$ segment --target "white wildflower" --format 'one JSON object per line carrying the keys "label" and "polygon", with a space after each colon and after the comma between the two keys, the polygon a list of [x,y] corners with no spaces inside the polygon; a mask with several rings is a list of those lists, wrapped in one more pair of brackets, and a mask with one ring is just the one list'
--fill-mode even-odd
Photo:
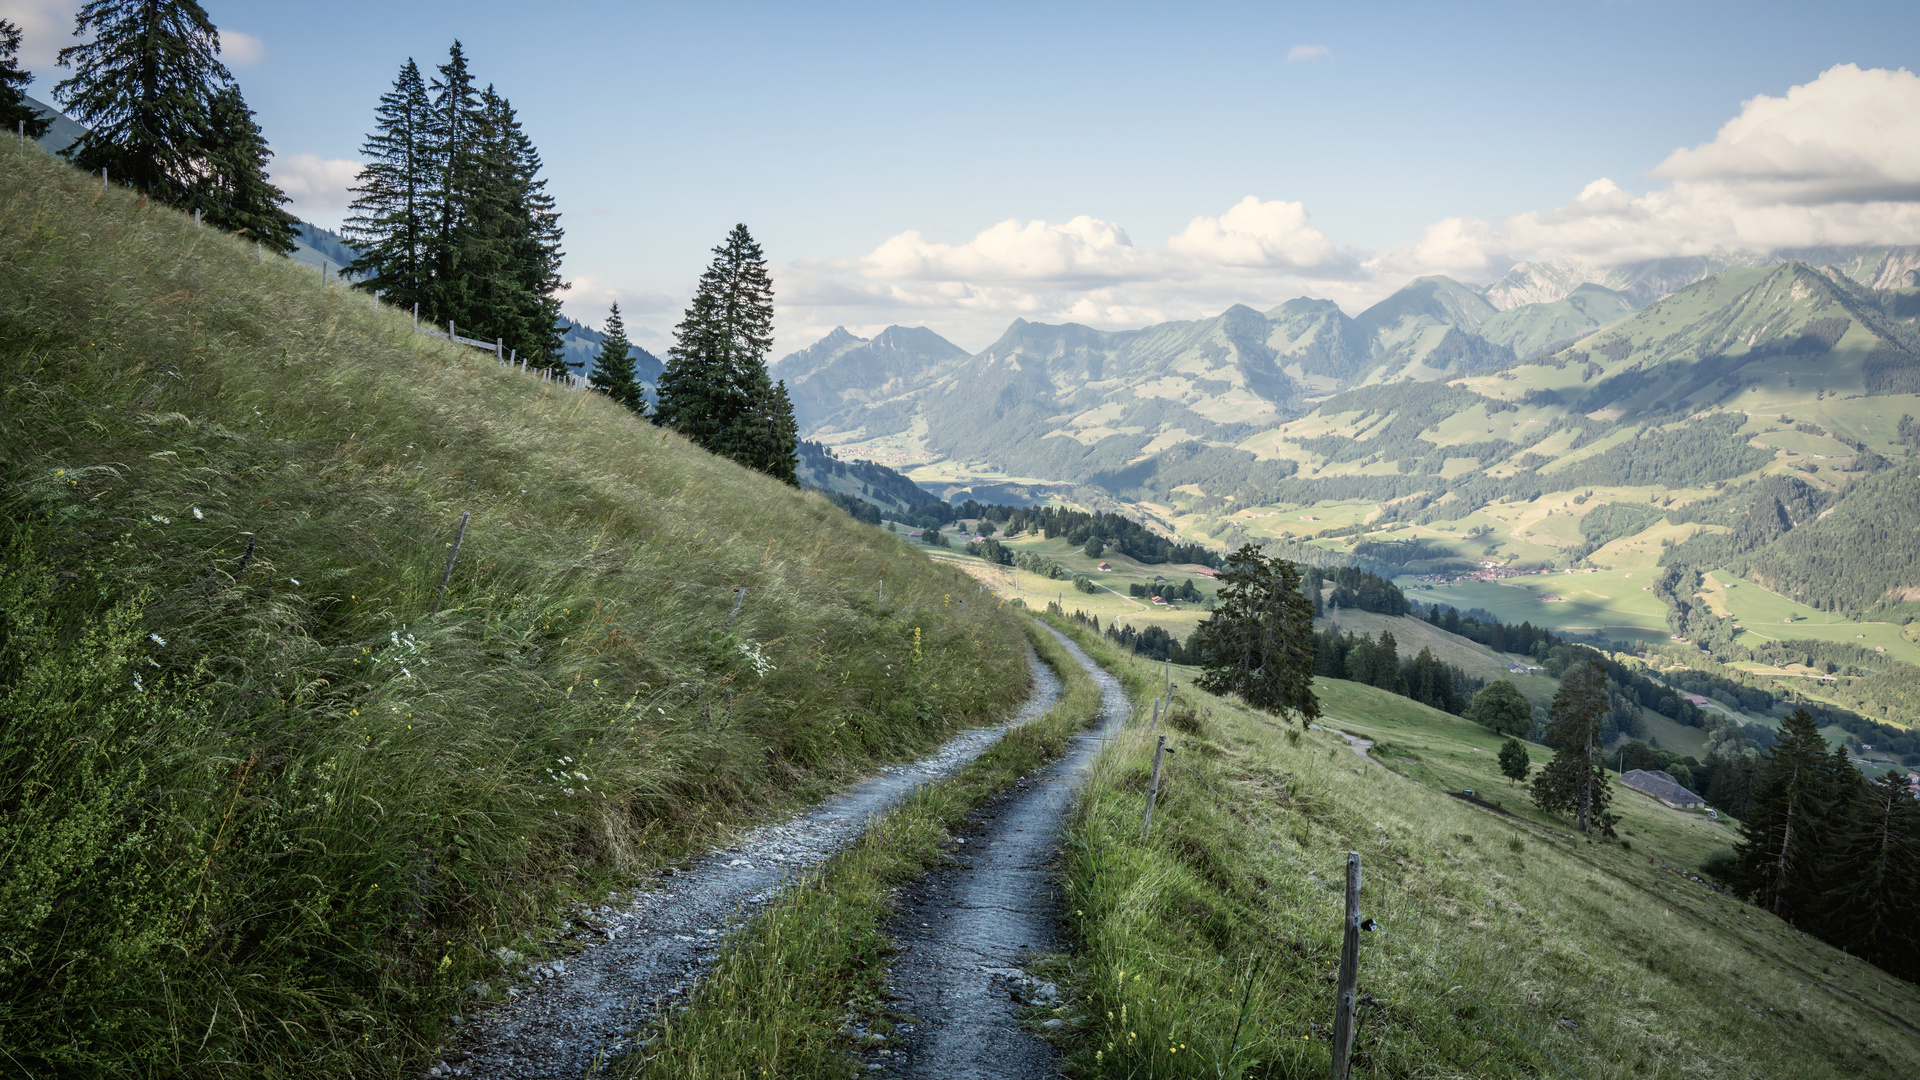
{"label": "white wildflower", "polygon": [[150,632],[149,635],[150,640],[163,647],[167,645],[167,640],[156,633]]}
{"label": "white wildflower", "polygon": [[204,515],[200,508],[196,507],[191,508],[191,513],[196,520],[204,520]]}

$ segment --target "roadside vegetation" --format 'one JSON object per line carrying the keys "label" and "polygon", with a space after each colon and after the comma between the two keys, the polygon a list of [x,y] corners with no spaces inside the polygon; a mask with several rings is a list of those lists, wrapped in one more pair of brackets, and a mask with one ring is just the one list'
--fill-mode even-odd
{"label": "roadside vegetation", "polygon": [[[1362,913],[1380,928],[1362,937],[1357,1074],[1604,1077],[1901,1076],[1920,1064],[1911,1016],[1920,1015],[1920,991],[1718,890],[1698,871],[1707,858],[1730,851],[1733,832],[1624,790],[1615,801],[1621,843],[1576,838],[1565,819],[1541,814],[1499,771],[1500,734],[1357,682],[1316,679],[1324,723],[1377,742],[1366,761],[1333,732],[1302,730],[1198,690],[1181,674],[1159,732],[1148,731],[1149,702],[1164,689],[1159,666],[1140,663],[1081,628],[1066,626],[1087,651],[1124,680],[1137,706],[1134,720],[1096,766],[1069,834],[1068,905],[1082,948],[1066,965],[1077,992],[1064,1042],[1073,1074],[1091,1077],[1271,1077],[1325,1074],[1338,958],[1344,852],[1363,853]],[[1150,840],[1141,840],[1141,802],[1157,733],[1170,736]],[[1553,751],[1529,744],[1536,773]],[[1448,795],[1470,787],[1487,807]]]}
{"label": "roadside vegetation", "polygon": [[699,450],[608,399],[507,370],[489,354],[414,334],[407,317],[117,186],[108,187],[30,146],[0,159],[0,631],[0,1070],[25,1075],[382,1076],[411,1074],[476,983],[499,980],[496,947],[526,948],[564,903],[724,838],[734,825],[791,809],[881,761],[911,757],[960,729],[1006,715],[1027,686],[1019,622],[963,577],[813,495]]}
{"label": "roadside vegetation", "polygon": [[921,786],[899,807],[873,820],[854,847],[830,860],[819,873],[795,882],[780,898],[728,936],[714,970],[693,995],[686,1009],[657,1019],[646,1047],[618,1063],[616,1076],[688,1080],[754,1080],[774,1076],[838,1076],[848,1072],[850,1052],[885,1043],[893,1025],[884,1008],[887,963],[894,951],[885,931],[893,889],[948,859],[952,833],[970,812],[1005,792],[1016,780],[1063,753],[1070,739],[1094,720],[1101,702],[1096,684],[1042,625],[1029,623],[1029,639],[1064,683],[1060,700],[1043,717],[1014,729],[955,777]]}

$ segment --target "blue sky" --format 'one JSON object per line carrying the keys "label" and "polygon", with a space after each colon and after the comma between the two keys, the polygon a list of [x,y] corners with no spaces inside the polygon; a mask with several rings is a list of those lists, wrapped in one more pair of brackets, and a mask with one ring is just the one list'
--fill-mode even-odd
{"label": "blue sky", "polygon": [[[400,3],[203,0],[229,40],[229,59],[311,221],[334,225],[342,215],[338,186],[366,133],[375,101],[408,56],[433,65],[459,37],[478,76],[511,97],[542,153],[568,229],[569,310],[596,322],[616,297],[658,348],[715,242],[741,220],[763,241],[783,290],[781,350],[804,344],[839,320],[864,333],[892,321],[926,324],[978,349],[1015,315],[1116,325],[1206,312],[1238,299],[1263,308],[1298,294],[1328,295],[1355,309],[1423,269],[1488,279],[1516,258],[1552,254],[1607,259],[1606,244],[1515,239],[1513,215],[1554,213],[1605,177],[1629,200],[1686,180],[1649,175],[1679,149],[1705,146],[1759,94],[1778,98],[1841,65],[1897,70],[1920,54],[1920,5],[1662,3],[1261,5]],[[28,26],[27,59],[42,63],[68,29],[75,0],[0,0],[0,12]],[[1878,224],[1812,225],[1817,239],[1856,240],[1877,228],[1900,240],[1911,221],[1897,205]],[[1429,234],[1448,220],[1488,225],[1477,255]],[[1220,255],[1236,228],[1270,236],[1251,256]],[[1898,118],[1912,110],[1898,81],[1884,89]],[[1454,256],[1418,256],[1423,237],[1450,250]],[[1768,235],[1735,231],[1713,241],[1765,242]],[[1197,217],[1224,223],[1203,237],[1190,231]],[[1851,91],[1840,86],[1826,107],[1847,110]],[[48,65],[35,91],[43,96],[60,73]],[[975,244],[976,236],[1005,222],[999,241]],[[1226,215],[1250,195],[1256,202],[1232,224]],[[1642,234],[1619,254],[1651,252]]]}

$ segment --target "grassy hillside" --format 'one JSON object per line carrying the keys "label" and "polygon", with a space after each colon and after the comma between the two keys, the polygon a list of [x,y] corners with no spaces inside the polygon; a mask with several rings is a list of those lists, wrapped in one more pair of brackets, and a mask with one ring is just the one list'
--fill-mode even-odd
{"label": "grassy hillside", "polygon": [[559,905],[723,837],[730,826],[816,795],[843,778],[1003,711],[1026,692],[1019,628],[965,578],[812,495],[736,468],[594,396],[563,391],[411,331],[406,318],[115,188],[32,151],[0,156],[0,702],[0,1049],[26,1075],[411,1076],[470,986],[500,975],[493,948],[536,949]]}
{"label": "grassy hillside", "polygon": [[[1335,735],[1287,726],[1181,684],[1165,732],[1170,746],[1150,841],[1141,841],[1141,796],[1154,740],[1145,723],[1146,704],[1160,689],[1157,674],[1080,635],[1084,646],[1123,674],[1143,711],[1097,766],[1071,835],[1068,898],[1085,951],[1064,965],[1077,990],[1062,1037],[1076,1075],[1207,1078],[1325,1075],[1335,990],[1344,852],[1357,849],[1363,858],[1362,910],[1380,929],[1361,937],[1356,1075],[1514,1077],[1897,1077],[1920,1065],[1912,1018],[1920,1013],[1920,991],[1702,884],[1698,862],[1731,839],[1720,827],[1622,790],[1623,844],[1571,840],[1565,822],[1540,822],[1523,795],[1498,778],[1490,737],[1468,723],[1364,686],[1321,683],[1330,717],[1368,739],[1399,773],[1360,757]],[[1448,796],[1469,786],[1520,815],[1510,817]],[[1551,752],[1531,747],[1537,765]]]}

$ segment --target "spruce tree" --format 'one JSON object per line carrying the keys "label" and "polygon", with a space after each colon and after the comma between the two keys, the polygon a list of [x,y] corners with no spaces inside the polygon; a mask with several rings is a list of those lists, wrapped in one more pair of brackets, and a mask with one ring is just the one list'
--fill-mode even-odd
{"label": "spruce tree", "polygon": [[272,154],[237,86],[229,86],[216,93],[211,103],[205,150],[206,169],[195,188],[191,203],[202,211],[207,224],[240,235],[280,254],[291,252],[296,246],[298,219],[282,208],[289,198],[266,178],[266,164]]}
{"label": "spruce tree", "polygon": [[1836,809],[1859,775],[1845,761],[1843,747],[1835,758],[1829,751],[1811,715],[1802,708],[1787,718],[1762,764],[1743,823],[1743,838],[1736,850],[1736,880],[1750,900],[1784,918],[1797,922],[1810,918],[1817,910],[1816,897],[1823,892]]}
{"label": "spruce tree", "polygon": [[1562,685],[1551,704],[1552,719],[1547,728],[1546,741],[1557,751],[1554,759],[1532,781],[1534,801],[1545,811],[1571,814],[1579,831],[1612,836],[1619,816],[1608,813],[1611,791],[1600,751],[1600,732],[1610,713],[1607,680],[1604,669],[1590,661],[1564,675]]}
{"label": "spruce tree", "polygon": [[568,288],[560,277],[563,231],[555,201],[546,189],[546,180],[539,175],[544,163],[530,138],[525,134],[510,104],[501,98],[500,136],[510,165],[508,203],[516,227],[510,251],[511,272],[516,286],[520,335],[514,344],[522,355],[532,357],[550,367],[564,369],[564,350],[559,293]]}
{"label": "spruce tree", "polygon": [[589,384],[643,417],[647,407],[643,391],[636,374],[618,305],[614,303],[603,330],[603,340],[589,377]]}
{"label": "spruce tree", "polygon": [[188,208],[202,177],[214,97],[232,78],[220,61],[218,32],[197,0],[91,0],[77,12],[75,35],[88,40],[61,50],[57,62],[75,73],[55,87],[55,98],[73,118],[91,130],[63,154],[90,172],[106,168],[110,177],[173,207]]}
{"label": "spruce tree", "polygon": [[33,76],[19,66],[17,57],[21,39],[21,29],[11,21],[0,19],[0,124],[4,124],[4,133],[16,134],[23,123],[26,137],[38,139],[51,127],[52,119],[42,116],[24,100],[24,91]]}
{"label": "spruce tree", "polygon": [[705,448],[792,483],[797,465],[797,438],[790,400],[783,383],[772,382],[764,360],[772,345],[773,294],[764,255],[744,225],[737,225],[715,252],[715,260],[701,278],[696,294],[680,324],[657,388],[654,422],[674,427]]}
{"label": "spruce tree", "polygon": [[357,287],[379,291],[390,302],[406,309],[417,303],[433,317],[433,200],[439,171],[430,126],[431,100],[417,64],[410,58],[401,70],[391,90],[381,98],[376,113],[376,129],[363,144],[362,153],[368,162],[358,179],[345,232],[364,254],[346,268],[361,279]]}
{"label": "spruce tree", "polygon": [[433,157],[433,173],[428,202],[428,262],[433,285],[422,311],[438,324],[450,320],[472,326],[468,267],[462,266],[460,258],[473,213],[479,170],[480,100],[461,43],[456,39],[430,85],[430,104],[426,121],[426,138]]}
{"label": "spruce tree", "polygon": [[1915,799],[1906,777],[1895,770],[1870,782],[1857,785],[1846,819],[1835,839],[1835,857],[1828,888],[1820,900],[1822,936],[1909,981],[1920,978],[1920,800]]}
{"label": "spruce tree", "polygon": [[1299,571],[1292,562],[1266,556],[1249,543],[1230,555],[1218,579],[1220,587],[1214,612],[1194,630],[1187,647],[1201,656],[1204,669],[1196,684],[1211,693],[1235,693],[1251,706],[1283,716],[1295,716],[1305,725],[1320,716],[1318,702],[1312,688],[1313,666],[1312,603],[1302,591]]}

